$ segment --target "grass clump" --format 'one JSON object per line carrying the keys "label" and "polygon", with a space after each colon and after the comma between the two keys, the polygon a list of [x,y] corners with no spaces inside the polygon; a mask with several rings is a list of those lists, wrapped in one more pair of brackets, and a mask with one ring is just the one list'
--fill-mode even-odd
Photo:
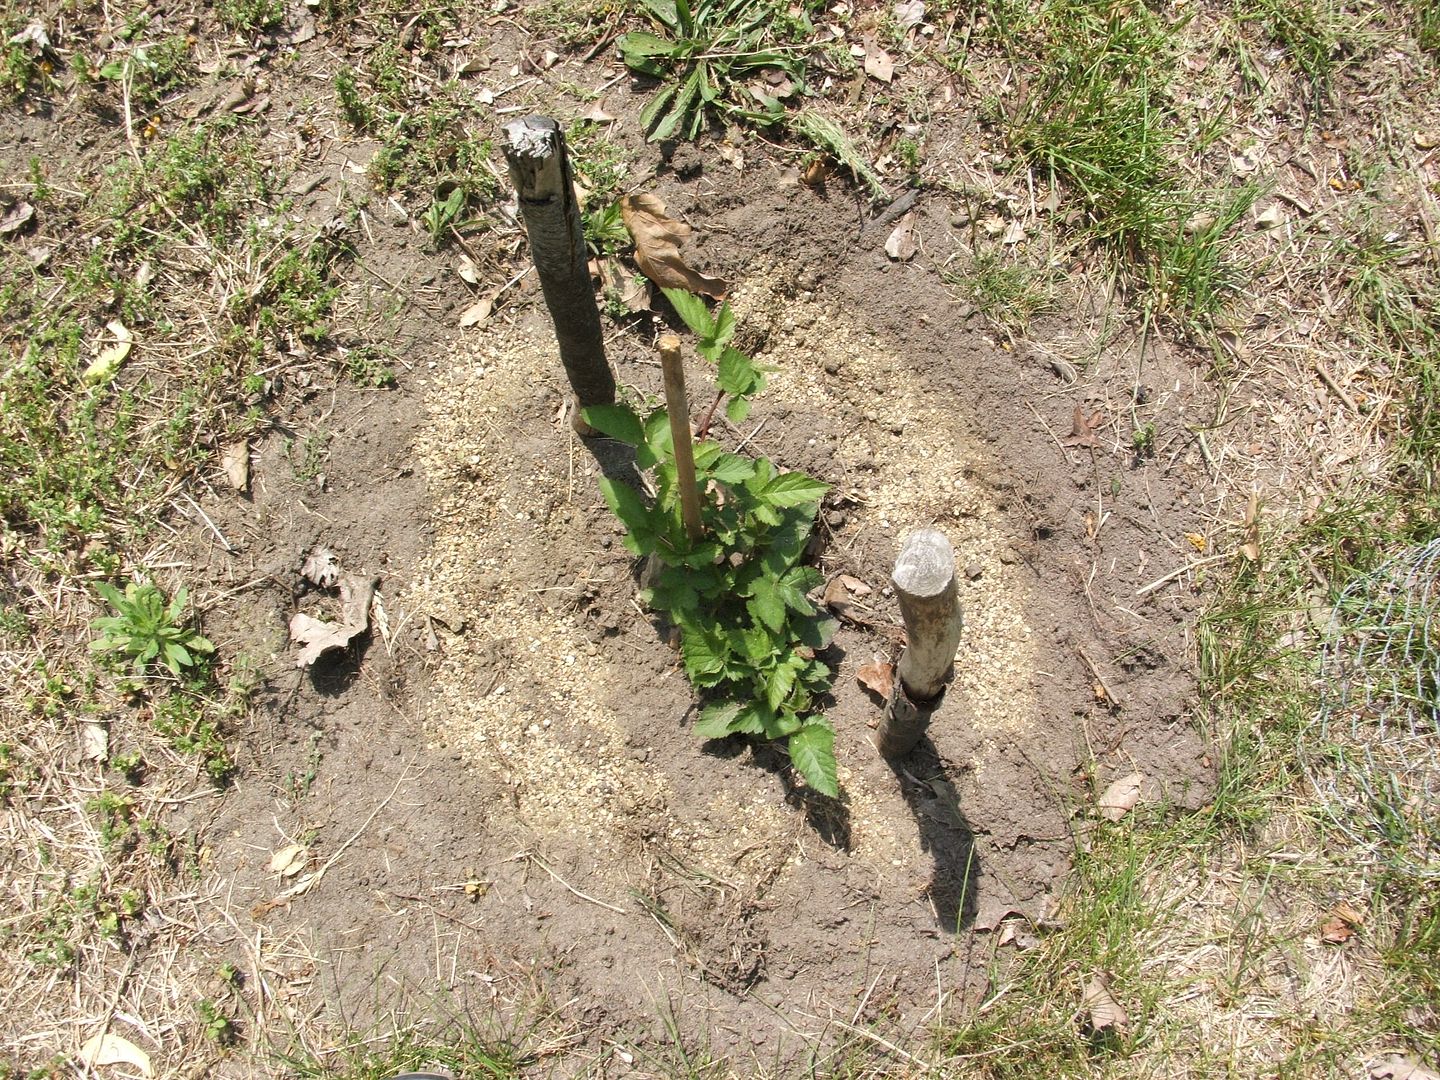
{"label": "grass clump", "polygon": [[[1026,95],[1007,113],[996,114],[1021,161],[1072,194],[1071,234],[1100,247],[1143,291],[1142,306],[1150,312],[1202,318],[1218,312],[1237,282],[1225,258],[1226,239],[1260,192],[1254,185],[1212,193],[1189,184],[1181,167],[1181,121],[1169,86],[1177,66],[1177,26],[1161,12],[1126,5],[1057,0],[1031,14],[1000,21],[997,32],[1026,74]],[[1201,130],[1197,144],[1185,135],[1186,153],[1200,153],[1220,132],[1213,124]]]}

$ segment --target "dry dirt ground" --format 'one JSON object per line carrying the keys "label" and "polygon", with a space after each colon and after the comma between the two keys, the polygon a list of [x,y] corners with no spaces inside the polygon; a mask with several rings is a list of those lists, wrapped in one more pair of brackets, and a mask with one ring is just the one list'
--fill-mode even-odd
{"label": "dry dirt ground", "polygon": [[[634,120],[646,98],[608,57],[567,56],[504,101],[495,125],[520,108],[572,120],[589,107],[563,87],[601,88],[633,190],[653,191],[696,230],[691,261],[732,281],[743,342],[774,374],[734,441],[828,483],[818,566],[870,585],[831,648],[841,799],[810,794],[777,752],[692,736],[696,700],[658,626],[636,602],[637,573],[595,483],[619,458],[614,444],[575,437],[566,418],[563,378],[533,275],[519,280],[480,326],[458,326],[475,293],[455,274],[460,251],[430,246],[415,201],[373,195],[364,169],[376,147],[345,132],[311,85],[332,68],[336,45],[322,32],[267,75],[270,151],[295,155],[294,216],[309,229],[361,205],[339,322],[395,350],[397,386],[373,390],[319,376],[296,360],[284,414],[254,450],[250,493],[235,493],[215,470],[193,494],[203,518],[176,521],[161,553],[205,586],[205,629],[221,654],[256,658],[264,687],[237,740],[238,778],[225,791],[175,794],[166,812],[171,832],[195,838],[196,874],[156,900],[146,956],[109,956],[90,979],[7,991],[12,1015],[52,1015],[49,1031],[1,1030],[9,1047],[69,1049],[103,1011],[135,1021],[159,1071],[245,1077],[267,1071],[265,1048],[294,1040],[323,1058],[331,1036],[381,1028],[396,1016],[467,1014],[546,1033],[535,1068],[629,1073],[632,1047],[703,1044],[744,1076],[845,1047],[904,1046],[995,987],[1010,957],[1046,926],[1076,849],[1086,846],[1097,793],[1120,776],[1142,774],[1145,801],[1196,810],[1212,798],[1215,758],[1196,717],[1193,627],[1201,603],[1193,567],[1222,514],[1208,456],[1234,452],[1223,436],[1199,443],[1219,409],[1204,354],[1123,328],[1083,272],[1028,335],[1011,340],[958,298],[940,273],[971,238],[973,206],[940,185],[915,201],[919,255],[899,262],[883,250],[893,221],[835,177],[818,188],[795,183],[793,153],[753,139],[738,170],[716,145],[648,145]],[[966,624],[953,683],[927,737],[909,758],[886,763],[870,742],[881,707],[854,677],[859,665],[897,656],[899,617],[887,577],[904,535],[922,525],[941,528],[955,545]],[[299,672],[285,627],[296,612],[333,616],[334,599],[304,586],[300,567],[317,545],[378,580],[384,621],[346,660]],[[57,169],[113,150],[123,131],[75,137],[84,120],[62,112],[41,118],[7,113],[7,172],[39,152]],[[966,183],[986,181],[980,132],[940,85],[929,87],[931,167]],[[199,1049],[181,986],[204,984],[226,959],[245,975],[236,995],[241,1047]],[[609,357],[629,393],[658,395],[657,316],[607,324]],[[488,50],[501,63],[546,43],[492,23]],[[272,869],[273,854],[298,843],[309,863],[290,877]],[[513,227],[493,239],[515,273],[526,265]],[[689,383],[704,401],[711,376],[693,360]]]}
{"label": "dry dirt ground", "polygon": [[[893,1040],[921,1033],[943,1011],[986,993],[1006,912],[1044,922],[1097,791],[1124,774],[1144,773],[1152,797],[1194,809],[1207,800],[1213,766],[1192,717],[1187,632],[1197,603],[1185,581],[1145,588],[1190,561],[1184,534],[1203,532],[1208,494],[1199,449],[1181,439],[1138,461],[1126,426],[1132,414],[1178,433],[1214,408],[1184,354],[1150,355],[1143,371],[1120,341],[1078,380],[1062,357],[998,344],[937,278],[963,208],[936,194],[918,200],[923,259],[897,264],[849,195],[783,184],[783,164],[752,155],[743,173],[689,148],[683,170],[636,140],[632,160],[657,176],[646,184],[700,232],[695,261],[737,282],[735,304],[754,356],[776,370],[742,437],[760,453],[829,482],[821,566],[874,588],[832,649],[842,800],[808,796],[773,752],[699,741],[687,731],[695,701],[673,652],[635,601],[635,571],[595,485],[615,448],[577,439],[561,417],[563,381],[538,293],[525,291],[480,328],[454,328],[467,295],[406,222],[391,222],[361,259],[413,301],[399,351],[408,366],[390,393],[336,388],[290,422],[329,437],[323,482],[296,479],[276,437],[259,448],[251,501],[219,490],[201,505],[237,553],[199,531],[192,556],[210,579],[241,590],[209,619],[220,648],[266,656],[271,699],[246,740],[243,780],[218,805],[198,805],[212,849],[206,881],[230,915],[214,927],[268,981],[280,1009],[292,984],[323,983],[351,1022],[399,1001],[487,1002],[519,974],[542,989],[588,1050],[651,1028],[672,1008],[682,1031],[736,1063],[776,1064],[861,1025]],[[955,683],[927,739],[911,757],[887,765],[869,743],[880,708],[853,677],[858,665],[895,656],[899,617],[886,580],[904,533],[927,524],[944,529],[956,548],[966,626]],[[344,566],[379,574],[390,636],[364,646],[351,669],[296,675],[283,627],[301,609],[299,567],[315,544],[335,550]],[[328,873],[301,898],[266,911],[283,886],[267,868],[272,852],[302,837]],[[609,341],[621,383],[653,396],[659,377],[642,324]],[[331,215],[359,146],[335,145],[325,177],[301,207],[319,221]],[[1075,409],[1104,414],[1092,446],[1073,446]],[[299,796],[284,783],[314,761],[313,779]]]}

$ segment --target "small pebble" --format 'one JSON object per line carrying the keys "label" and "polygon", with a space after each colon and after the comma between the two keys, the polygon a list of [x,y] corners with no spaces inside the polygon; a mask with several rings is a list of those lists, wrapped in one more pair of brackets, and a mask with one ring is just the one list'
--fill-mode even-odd
{"label": "small pebble", "polygon": [[968,563],[964,570],[965,576],[972,581],[980,579],[983,573],[982,567],[977,563]]}

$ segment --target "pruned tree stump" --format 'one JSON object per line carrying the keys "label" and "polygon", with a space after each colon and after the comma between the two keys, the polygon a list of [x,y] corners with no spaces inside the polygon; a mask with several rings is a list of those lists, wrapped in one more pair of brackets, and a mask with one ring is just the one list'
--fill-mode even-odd
{"label": "pruned tree stump", "polygon": [[506,125],[505,157],[518,200],[547,309],[554,323],[561,361],[577,403],[571,423],[581,435],[597,434],[580,417],[581,408],[615,403],[616,384],[605,355],[599,312],[591,279],[581,211],[577,201],[563,132],[553,119],[531,115]]}
{"label": "pruned tree stump", "polygon": [[946,535],[934,529],[918,529],[904,543],[891,577],[909,641],[897,667],[896,677],[876,739],[877,748],[886,758],[900,757],[912,750],[924,735],[950,676],[963,627],[963,616],[959,606],[954,551]]}

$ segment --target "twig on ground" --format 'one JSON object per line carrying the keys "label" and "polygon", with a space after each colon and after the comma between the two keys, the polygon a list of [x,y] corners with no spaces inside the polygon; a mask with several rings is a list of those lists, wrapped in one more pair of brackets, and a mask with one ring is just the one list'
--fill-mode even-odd
{"label": "twig on ground", "polygon": [[533,852],[525,852],[522,857],[526,858],[538,865],[556,882],[577,897],[581,899],[621,915],[629,914],[624,909],[583,893],[571,885],[559,875],[537,854]]}

